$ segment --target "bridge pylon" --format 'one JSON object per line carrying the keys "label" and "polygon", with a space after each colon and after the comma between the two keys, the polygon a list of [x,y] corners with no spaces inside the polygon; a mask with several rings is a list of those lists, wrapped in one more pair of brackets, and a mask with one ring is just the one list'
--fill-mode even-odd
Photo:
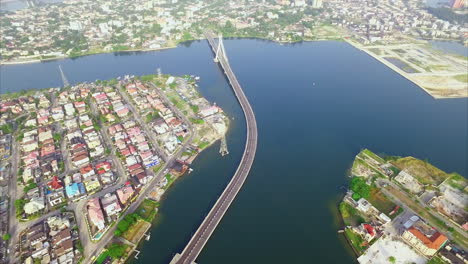
{"label": "bridge pylon", "polygon": [[226,54],[223,42],[223,38],[221,33],[219,33],[218,40],[218,44],[216,52],[216,55],[214,59],[215,62],[219,62],[219,56],[223,56],[226,61],[228,60]]}
{"label": "bridge pylon", "polygon": [[59,68],[62,80],[64,87],[66,87],[70,86],[69,82],[64,73],[62,69],[61,65],[59,65]]}
{"label": "bridge pylon", "polygon": [[223,156],[228,155],[229,153],[227,145],[226,137],[224,135],[221,139],[221,141],[219,153]]}

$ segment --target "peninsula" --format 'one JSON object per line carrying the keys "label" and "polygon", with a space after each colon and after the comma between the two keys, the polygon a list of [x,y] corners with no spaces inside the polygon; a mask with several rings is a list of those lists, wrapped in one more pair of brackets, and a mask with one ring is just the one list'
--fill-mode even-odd
{"label": "peninsula", "polygon": [[432,264],[447,263],[466,263],[468,256],[466,252],[468,245],[468,224],[466,220],[468,215],[466,205],[468,201],[468,181],[460,175],[455,173],[448,174],[435,167],[427,162],[411,157],[380,156],[365,148],[356,157],[350,171],[351,175],[349,189],[338,207],[344,228],[338,232],[343,233],[361,264],[371,264],[376,259],[391,263],[414,263],[421,264],[428,263]]}
{"label": "peninsula", "polygon": [[[0,163],[0,184],[8,185],[10,210],[3,222],[8,223],[8,231],[3,240],[8,243],[10,263],[62,262],[103,263],[109,261],[125,261],[145,236],[156,216],[161,197],[176,179],[191,170],[190,165],[200,152],[218,140],[224,140],[230,122],[221,108],[202,97],[197,90],[197,77],[159,75],[127,76],[123,78],[49,89],[24,91],[19,93],[2,95],[0,103],[0,144],[2,152]],[[220,152],[227,154],[225,141]]]}

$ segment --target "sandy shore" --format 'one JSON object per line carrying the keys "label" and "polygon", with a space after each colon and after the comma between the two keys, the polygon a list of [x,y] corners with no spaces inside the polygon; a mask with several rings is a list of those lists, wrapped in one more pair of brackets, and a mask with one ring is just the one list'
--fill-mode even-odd
{"label": "sandy shore", "polygon": [[365,52],[369,55],[393,70],[422,89],[429,95],[436,99],[453,98],[464,98],[468,97],[468,83],[457,82],[451,79],[455,76],[463,73],[464,72],[448,73],[408,73],[393,64],[384,58],[370,51],[368,47],[361,45],[346,38],[346,42],[358,49]]}

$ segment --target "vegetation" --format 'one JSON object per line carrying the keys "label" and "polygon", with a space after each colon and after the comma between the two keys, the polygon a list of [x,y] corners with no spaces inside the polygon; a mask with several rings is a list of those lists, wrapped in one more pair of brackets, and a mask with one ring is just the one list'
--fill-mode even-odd
{"label": "vegetation", "polygon": [[195,124],[204,124],[204,120],[203,119],[193,118],[189,118],[190,122],[191,122]]}
{"label": "vegetation", "polygon": [[452,175],[447,182],[447,184],[456,189],[461,190],[459,191],[464,191],[464,190],[467,185],[467,180],[462,176],[456,173],[452,173],[451,175]]}
{"label": "vegetation", "polygon": [[[372,186],[370,189],[370,194],[368,198],[368,201],[375,207],[380,211],[386,214],[387,215],[395,209],[396,205],[385,196],[379,188]],[[391,216],[395,216],[397,214],[395,214]]]}
{"label": "vegetation", "polygon": [[107,249],[108,255],[114,259],[119,259],[124,256],[126,249],[127,246],[123,244],[117,243],[112,243]]}
{"label": "vegetation", "polygon": [[349,204],[345,202],[341,202],[339,206],[339,210],[340,212],[345,225],[348,226],[353,226],[358,225],[365,222],[365,220],[359,213],[356,208],[353,207]]}
{"label": "vegetation", "polygon": [[204,141],[202,142],[198,145],[199,148],[202,149],[206,148],[209,144],[209,142]]}
{"label": "vegetation", "polygon": [[1,126],[0,125],[0,129],[3,133],[4,134],[9,134],[13,133],[13,127],[11,123],[7,123],[5,124]]}
{"label": "vegetation", "polygon": [[157,213],[156,208],[158,208],[160,204],[159,203],[149,199],[145,199],[136,210],[136,214],[137,214],[143,219],[149,222],[152,222],[154,219]]}
{"label": "vegetation", "polygon": [[28,204],[28,200],[22,199],[16,199],[14,203],[16,210],[16,216],[18,217],[24,214],[24,207],[27,202]]}
{"label": "vegetation", "polygon": [[427,160],[425,161],[420,160],[413,157],[403,157],[405,158],[400,158],[391,162],[401,170],[405,169],[421,183],[426,184],[438,185],[446,179],[450,177],[450,175],[437,168],[430,164]]}
{"label": "vegetation", "polygon": [[454,76],[454,78],[458,81],[466,83],[468,83],[468,74],[462,74]]}
{"label": "vegetation", "polygon": [[363,149],[365,150],[362,150],[362,154],[363,153],[367,155],[373,159],[381,163],[384,163],[385,161],[385,160],[371,151],[367,149]]}
{"label": "vegetation", "polygon": [[56,142],[60,142],[62,137],[61,136],[60,134],[56,133],[54,133],[53,136],[54,141]]}
{"label": "vegetation", "polygon": [[166,189],[170,187],[174,181],[175,181],[176,177],[172,175],[169,173],[165,175],[165,179],[166,178],[168,183],[166,184],[168,185],[164,186],[164,189]]}
{"label": "vegetation", "polygon": [[99,255],[98,258],[97,258],[95,263],[97,264],[101,264],[105,262],[107,258],[108,259],[110,257],[108,252],[106,249],[106,251]]}
{"label": "vegetation", "polygon": [[196,105],[192,105],[190,106],[192,110],[194,113],[198,113],[199,109],[200,108]]}
{"label": "vegetation", "polygon": [[370,187],[366,182],[366,180],[362,177],[353,177],[350,183],[350,188],[353,192],[353,199],[357,200],[361,198],[363,198],[368,199],[370,195]]}
{"label": "vegetation", "polygon": [[132,214],[128,214],[117,224],[117,228],[114,232],[115,237],[116,236],[120,236],[125,232],[134,224],[135,224],[139,217],[139,215],[135,213],[130,213]]}
{"label": "vegetation", "polygon": [[160,115],[158,111],[153,111],[155,112],[148,113],[146,116],[146,122],[148,123],[155,119],[160,118]]}
{"label": "vegetation", "polygon": [[24,192],[26,193],[31,190],[38,187],[37,183],[33,182],[30,181],[24,188]]}
{"label": "vegetation", "polygon": [[345,230],[345,234],[348,239],[350,242],[354,250],[360,254],[362,254],[365,250],[367,247],[367,242],[364,241],[361,236],[356,233],[349,228],[346,228]]}
{"label": "vegetation", "polygon": [[2,240],[7,241],[10,239],[11,239],[11,235],[8,233],[4,234],[3,233]]}
{"label": "vegetation", "polygon": [[396,262],[396,258],[394,256],[390,256],[388,259],[389,262],[391,263],[395,263]]}

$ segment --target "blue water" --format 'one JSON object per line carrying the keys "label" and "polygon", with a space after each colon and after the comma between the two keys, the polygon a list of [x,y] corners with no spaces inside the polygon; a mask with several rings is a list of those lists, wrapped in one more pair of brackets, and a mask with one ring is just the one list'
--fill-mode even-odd
{"label": "blue water", "polygon": [[468,57],[468,47],[458,42],[450,41],[430,41],[431,45],[435,48],[442,51],[453,54],[461,55],[467,57]]}
{"label": "blue water", "polygon": [[[418,87],[368,55],[343,42],[314,42],[286,45],[256,40],[226,40],[225,45],[232,67],[255,111],[259,130],[258,152],[251,172],[244,187],[196,262],[206,264],[270,263],[352,263],[353,259],[337,231],[332,210],[337,197],[339,187],[347,182],[346,172],[358,152],[365,147],[376,152],[427,159],[436,166],[448,172],[456,171],[467,177],[468,99],[435,100]],[[159,66],[164,73],[201,75],[200,90],[210,101],[216,102],[233,118],[227,139],[230,155],[221,158],[216,145],[201,154],[194,164],[194,172],[185,176],[170,190],[162,204],[150,241],[143,244],[141,257],[136,263],[168,263],[174,254],[181,251],[233,174],[240,159],[245,141],[245,127],[242,113],[221,70],[213,61],[213,57],[205,40],[174,49],[156,52],[96,55],[70,60],[0,67],[2,92],[62,85],[57,64],[61,64],[71,83],[116,77],[126,74],[153,74]]]}

